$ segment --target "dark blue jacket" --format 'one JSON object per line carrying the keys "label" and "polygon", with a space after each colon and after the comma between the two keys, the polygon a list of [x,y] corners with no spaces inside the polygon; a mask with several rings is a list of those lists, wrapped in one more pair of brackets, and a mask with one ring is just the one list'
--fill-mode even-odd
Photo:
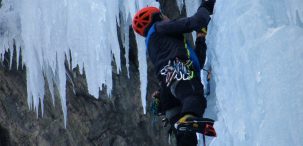
{"label": "dark blue jacket", "polygon": [[190,17],[172,20],[155,22],[154,27],[154,33],[147,37],[148,41],[147,42],[148,54],[151,60],[155,67],[158,76],[161,69],[166,65],[167,65],[169,60],[173,60],[177,57],[182,60],[188,60],[187,50],[186,50],[183,33],[188,33],[194,31],[199,31],[203,28],[206,28],[210,19],[209,13],[207,9],[200,7],[194,15]]}

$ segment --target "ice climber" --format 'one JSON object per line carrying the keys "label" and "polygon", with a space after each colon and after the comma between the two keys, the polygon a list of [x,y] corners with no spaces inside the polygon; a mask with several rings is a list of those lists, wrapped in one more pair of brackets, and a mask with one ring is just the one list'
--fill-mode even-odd
{"label": "ice climber", "polygon": [[[148,50],[148,54],[155,68],[157,77],[160,83],[160,90],[154,94],[159,104],[159,112],[164,113],[176,135],[177,145],[180,146],[193,146],[197,145],[196,132],[211,136],[217,136],[213,127],[213,120],[204,118],[202,118],[207,104],[207,102],[204,96],[203,86],[201,82],[200,71],[203,68],[206,56],[205,31],[210,20],[210,16],[213,12],[215,0],[209,0],[207,1],[203,1],[195,14],[190,17],[172,20],[167,17],[156,7],[146,7],[138,11],[134,17],[133,20],[132,26],[135,32],[146,38],[146,46]],[[188,33],[193,31],[197,31],[196,50],[192,49],[184,37],[184,33]]]}

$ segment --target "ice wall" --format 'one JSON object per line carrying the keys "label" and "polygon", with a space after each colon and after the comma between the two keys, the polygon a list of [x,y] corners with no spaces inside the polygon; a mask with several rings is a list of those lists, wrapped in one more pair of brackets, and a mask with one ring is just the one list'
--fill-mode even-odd
{"label": "ice wall", "polygon": [[[128,60],[129,44],[129,27],[132,18],[138,9],[148,5],[159,6],[154,0],[127,1],[119,0],[108,0],[104,1],[94,0],[2,0],[3,7],[0,10],[0,44],[2,57],[6,50],[13,49],[13,39],[16,43],[18,49],[21,47],[23,60],[23,64],[26,66],[28,102],[29,108],[36,110],[38,115],[39,106],[40,104],[43,116],[44,78],[46,78],[51,90],[52,98],[54,103],[54,85],[57,85],[60,95],[63,113],[66,125],[67,114],[66,103],[66,73],[64,64],[65,58],[72,67],[79,65],[82,73],[85,70],[89,93],[98,98],[100,89],[104,83],[107,87],[107,92],[110,96],[112,89],[112,64],[113,58],[116,65],[118,74],[121,68],[120,53],[117,28],[120,25],[119,12],[122,16],[122,30],[124,31],[123,44],[126,50],[127,66],[129,66]],[[136,36],[138,46],[140,71],[141,89],[142,104],[145,114],[146,102],[147,73],[146,60],[146,51],[143,38],[139,36]],[[71,56],[73,62],[69,62]]]}
{"label": "ice wall", "polygon": [[213,69],[213,75],[216,87],[215,88],[217,106],[219,110],[218,116],[218,120],[215,124],[218,133],[218,137],[212,141],[212,146],[274,146],[299,146],[303,145],[303,77],[303,27],[302,23],[303,17],[303,2],[300,0],[278,0],[280,1],[269,0],[265,1],[261,0],[248,1],[236,0],[231,1],[221,0],[217,0],[215,11],[212,21],[209,26],[209,34],[207,38],[207,43],[209,47],[208,52],[210,56]]}

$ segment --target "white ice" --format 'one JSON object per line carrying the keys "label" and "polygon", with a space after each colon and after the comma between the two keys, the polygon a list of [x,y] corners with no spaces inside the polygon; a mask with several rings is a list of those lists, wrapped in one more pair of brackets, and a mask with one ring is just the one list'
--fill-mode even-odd
{"label": "white ice", "polygon": [[210,103],[216,102],[216,107],[208,107],[218,110],[208,110],[207,115],[217,114],[215,126],[218,134],[217,138],[213,139],[210,145],[215,146],[285,146],[299,146],[303,145],[303,71],[302,67],[303,65],[303,4],[301,0],[282,0],[276,1],[272,0],[266,1],[259,0],[249,1],[234,0],[234,1],[217,0],[215,11],[212,21],[209,26],[209,33],[207,37],[208,51],[211,65],[213,68],[213,87],[214,91],[212,99],[209,98]]}

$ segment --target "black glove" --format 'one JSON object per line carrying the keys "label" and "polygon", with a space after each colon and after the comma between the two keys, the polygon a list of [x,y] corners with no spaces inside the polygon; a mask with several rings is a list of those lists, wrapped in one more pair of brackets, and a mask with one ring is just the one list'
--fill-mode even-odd
{"label": "black glove", "polygon": [[213,11],[216,0],[203,0],[202,3],[202,7],[206,8],[208,10],[211,16],[213,13]]}
{"label": "black glove", "polygon": [[195,52],[198,57],[199,65],[200,63],[200,68],[203,69],[205,62],[206,58],[206,54],[207,46],[205,42],[205,36],[199,36],[201,37],[197,37],[196,39],[195,46],[196,44]]}
{"label": "black glove", "polygon": [[159,116],[161,114],[160,111],[160,92],[158,91],[154,91],[156,92],[153,92],[152,96],[152,100],[150,108],[151,112],[154,116]]}

